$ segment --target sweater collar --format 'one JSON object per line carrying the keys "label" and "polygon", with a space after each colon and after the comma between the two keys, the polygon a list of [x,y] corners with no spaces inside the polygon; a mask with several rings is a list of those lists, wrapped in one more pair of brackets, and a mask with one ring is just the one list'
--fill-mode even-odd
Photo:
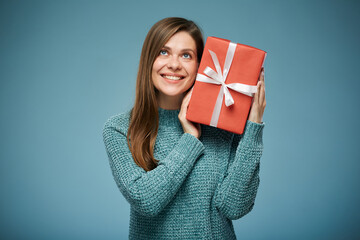
{"label": "sweater collar", "polygon": [[179,125],[181,126],[180,122],[178,118],[178,113],[179,115],[180,110],[169,110],[163,109],[159,107],[158,109],[159,117],[159,124],[162,125],[171,126],[175,126]]}

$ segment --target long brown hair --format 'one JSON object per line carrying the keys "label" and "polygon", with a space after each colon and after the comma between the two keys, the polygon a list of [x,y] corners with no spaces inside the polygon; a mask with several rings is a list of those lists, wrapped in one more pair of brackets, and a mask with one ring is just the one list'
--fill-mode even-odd
{"label": "long brown hair", "polygon": [[131,114],[129,128],[127,135],[127,141],[135,163],[148,172],[156,167],[158,162],[154,157],[154,146],[158,130],[159,120],[158,111],[157,94],[151,76],[153,64],[159,54],[161,49],[174,34],[181,31],[185,31],[191,35],[196,44],[198,62],[202,55],[204,44],[202,34],[200,29],[194,22],[183,18],[172,17],[163,19],[154,24],[146,36],[142,49],[137,77],[135,102]]}

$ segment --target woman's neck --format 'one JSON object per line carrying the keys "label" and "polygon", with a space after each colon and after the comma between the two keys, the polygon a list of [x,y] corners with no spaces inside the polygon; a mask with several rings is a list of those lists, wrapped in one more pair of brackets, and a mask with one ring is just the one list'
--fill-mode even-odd
{"label": "woman's neck", "polygon": [[160,94],[157,97],[158,102],[158,106],[163,109],[170,110],[176,110],[180,109],[184,95],[174,96],[168,96]]}

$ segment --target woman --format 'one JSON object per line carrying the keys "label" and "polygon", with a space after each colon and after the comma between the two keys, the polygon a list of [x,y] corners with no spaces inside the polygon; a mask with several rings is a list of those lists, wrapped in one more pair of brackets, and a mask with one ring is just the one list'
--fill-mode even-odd
{"label": "woman", "polygon": [[106,123],[103,132],[104,141],[113,175],[120,190],[131,206],[129,239],[236,239],[232,222],[248,213],[253,207],[259,183],[259,163],[262,152],[262,130],[265,125],[261,122],[265,106],[265,94],[263,70],[258,83],[258,91],[255,95],[247,123],[243,135],[238,135],[215,128],[189,122],[185,118],[191,92],[189,92],[195,80],[197,70],[203,49],[203,39],[200,29],[191,21],[181,18],[166,18],[156,23],[150,30],[144,42],[141,55],[137,79],[135,104],[131,111],[111,117]]}

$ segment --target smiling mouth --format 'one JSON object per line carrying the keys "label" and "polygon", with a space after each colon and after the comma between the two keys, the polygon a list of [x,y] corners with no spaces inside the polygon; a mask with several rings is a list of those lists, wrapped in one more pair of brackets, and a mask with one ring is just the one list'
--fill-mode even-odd
{"label": "smiling mouth", "polygon": [[175,76],[169,75],[161,74],[162,77],[170,80],[175,80],[175,81],[184,79],[186,77],[179,76]]}

